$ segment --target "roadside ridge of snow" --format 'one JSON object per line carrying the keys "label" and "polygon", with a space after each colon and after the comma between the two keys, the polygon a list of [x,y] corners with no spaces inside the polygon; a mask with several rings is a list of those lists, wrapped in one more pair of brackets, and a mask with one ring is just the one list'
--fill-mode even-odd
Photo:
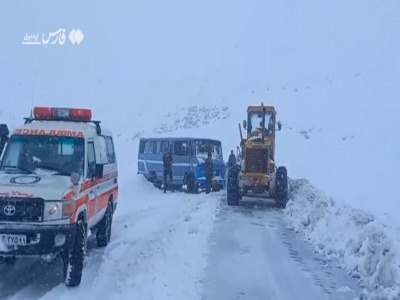
{"label": "roadside ridge of snow", "polygon": [[329,259],[338,262],[340,267],[346,270],[353,276],[360,279],[360,283],[365,288],[362,297],[371,300],[391,300],[400,299],[400,234],[398,229],[387,226],[375,220],[374,216],[344,204],[336,202],[317,189],[306,179],[291,180],[291,198],[284,212],[289,216],[292,229],[305,235],[306,241],[313,246],[315,252],[323,255]]}

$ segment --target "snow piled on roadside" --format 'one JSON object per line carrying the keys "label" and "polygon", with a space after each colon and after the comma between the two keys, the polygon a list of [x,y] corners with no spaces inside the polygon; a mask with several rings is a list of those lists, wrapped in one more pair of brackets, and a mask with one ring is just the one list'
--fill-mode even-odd
{"label": "snow piled on roadside", "polygon": [[346,270],[353,276],[360,279],[360,283],[365,287],[362,298],[372,300],[391,300],[400,299],[400,233],[398,229],[387,226],[375,220],[374,216],[357,209],[336,202],[312,186],[308,180],[304,179],[291,180],[291,198],[284,212],[289,216],[293,230],[304,234],[307,242],[313,246],[315,252],[323,255],[329,259],[338,262],[340,267]]}

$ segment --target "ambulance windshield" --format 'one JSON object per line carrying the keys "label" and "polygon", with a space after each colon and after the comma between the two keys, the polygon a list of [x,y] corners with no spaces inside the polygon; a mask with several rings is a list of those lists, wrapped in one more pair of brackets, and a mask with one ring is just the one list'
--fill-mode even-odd
{"label": "ambulance windshield", "polygon": [[84,162],[84,138],[60,136],[30,135],[16,135],[11,137],[5,151],[0,168],[1,171],[12,172],[33,173],[37,174],[42,173],[51,173],[55,175],[70,175],[73,173],[83,174]]}

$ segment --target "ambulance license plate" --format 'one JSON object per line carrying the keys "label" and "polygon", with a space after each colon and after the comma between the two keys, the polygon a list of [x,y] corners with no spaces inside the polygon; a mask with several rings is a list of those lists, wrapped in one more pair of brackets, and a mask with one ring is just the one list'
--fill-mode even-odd
{"label": "ambulance license plate", "polygon": [[26,235],[22,235],[4,234],[0,234],[0,240],[6,245],[26,245],[27,243],[27,239]]}

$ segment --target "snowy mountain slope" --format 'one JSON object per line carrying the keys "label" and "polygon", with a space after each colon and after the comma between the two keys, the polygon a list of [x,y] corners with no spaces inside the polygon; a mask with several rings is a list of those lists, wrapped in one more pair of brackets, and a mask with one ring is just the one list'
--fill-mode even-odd
{"label": "snowy mountain slope", "polygon": [[[85,2],[74,1],[62,8],[49,1],[36,2],[20,1],[3,1],[0,7],[0,31],[3,42],[0,57],[0,85],[1,121],[15,126],[28,114],[32,104],[41,105],[91,107],[95,117],[121,135],[117,145],[122,178],[127,178],[136,172],[137,141],[125,141],[141,134],[154,135],[154,129],[163,128],[165,114],[175,114],[175,107],[229,106],[230,117],[205,127],[162,134],[204,135],[222,139],[225,157],[239,142],[237,123],[244,119],[246,106],[262,101],[276,105],[284,127],[277,140],[277,162],[287,166],[291,178],[307,178],[315,186],[334,198],[339,206],[346,203],[374,214],[377,220],[398,227],[398,197],[394,191],[400,172],[398,167],[400,144],[398,140],[399,112],[400,44],[397,37],[400,27],[398,20],[400,5],[398,1],[337,1],[328,3],[312,0],[297,3],[290,1],[271,3],[262,1],[246,2],[230,1],[191,3],[180,1],[158,2],[156,11],[153,4],[121,2],[117,5],[107,1]],[[25,33],[56,31],[59,27],[80,28],[86,36],[81,45],[27,47],[20,45]],[[342,249],[339,243],[334,248]],[[314,241],[324,238],[317,236]]]}
{"label": "snowy mountain slope", "polygon": [[[392,207],[398,203],[389,186],[394,186],[400,173],[395,163],[399,147],[395,130],[399,125],[398,80],[400,76],[400,46],[396,36],[400,29],[397,16],[400,9],[398,1],[339,1],[323,4],[317,1],[266,3],[259,1],[248,3],[221,1],[217,4],[211,1],[191,5],[177,0],[168,3],[158,2],[156,12],[149,3],[131,3],[127,1],[114,5],[107,1],[85,2],[73,1],[61,11],[50,1],[35,3],[22,0],[2,2],[0,13],[0,26],[4,43],[0,57],[0,97],[2,103],[9,103],[6,116],[14,116],[9,122],[18,122],[32,105],[82,106],[95,108],[95,117],[110,125],[118,115],[118,127],[125,131],[135,130],[131,119],[149,108],[148,118],[155,118],[155,111],[173,111],[176,106],[212,106],[216,103],[230,108],[232,119],[243,120],[246,105],[263,101],[277,105],[279,115],[284,122],[299,131],[310,128],[323,129],[324,135],[313,144],[314,137],[300,144],[289,135],[282,135],[278,154],[281,162],[292,166],[290,174],[311,179],[315,184],[337,199],[379,214],[395,212]],[[61,27],[82,29],[85,37],[81,45],[21,46],[25,33],[47,33]],[[237,124],[225,128],[226,144],[237,143]],[[347,143],[335,143],[344,137],[354,135],[355,139]],[[303,148],[301,157],[297,157],[293,150]],[[113,103],[110,107],[102,103]]]}

